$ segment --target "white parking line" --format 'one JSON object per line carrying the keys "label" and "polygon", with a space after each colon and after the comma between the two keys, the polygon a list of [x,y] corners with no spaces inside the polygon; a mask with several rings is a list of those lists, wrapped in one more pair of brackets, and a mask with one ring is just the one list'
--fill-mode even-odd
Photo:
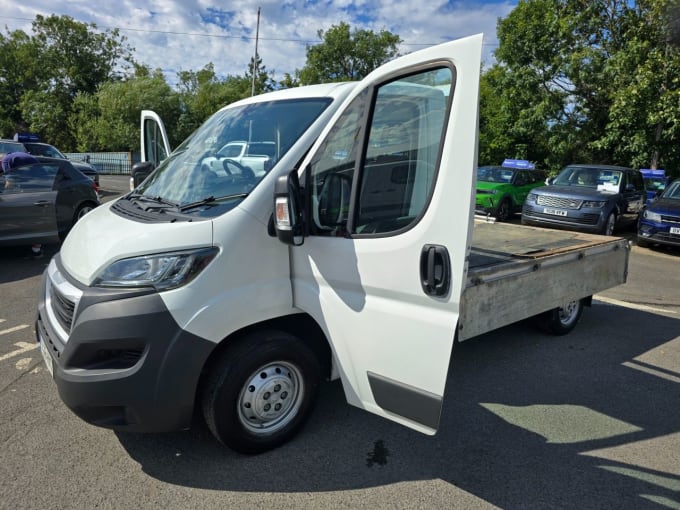
{"label": "white parking line", "polygon": [[637,304],[606,297],[595,295],[592,299],[608,304],[630,308],[645,311],[658,312],[662,313],[677,314],[678,312],[671,310],[653,307],[645,305]]}
{"label": "white parking line", "polygon": [[0,361],[3,361],[19,355],[32,350],[36,349],[38,346],[37,342],[35,343],[22,342],[18,342],[14,344],[14,345],[20,348],[4,355],[0,356]]}
{"label": "white parking line", "polygon": [[0,335],[8,334],[17,331],[24,329],[29,327],[29,325],[20,325],[8,329],[2,330],[0,330]]}

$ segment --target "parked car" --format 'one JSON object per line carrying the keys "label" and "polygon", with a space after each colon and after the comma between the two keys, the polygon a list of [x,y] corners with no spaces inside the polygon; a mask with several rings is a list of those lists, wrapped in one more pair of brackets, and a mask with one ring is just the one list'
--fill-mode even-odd
{"label": "parked car", "polygon": [[39,162],[16,167],[0,176],[0,245],[20,245],[36,243],[51,243],[63,240],[73,225],[83,216],[100,203],[92,180],[76,169],[69,160],[38,157]]}
{"label": "parked car", "polygon": [[507,221],[515,212],[520,212],[528,193],[533,189],[543,185],[546,177],[544,172],[536,169],[526,169],[501,166],[482,166],[477,169],[476,202],[476,213],[487,214],[495,217],[497,221]]}
{"label": "parked car", "polygon": [[[65,155],[52,145],[46,143],[36,142],[22,142],[27,152],[35,156],[39,156],[63,159],[68,159]],[[75,168],[93,180],[97,186],[97,190],[99,187],[99,174],[92,164],[69,160]]]}
{"label": "parked car", "polygon": [[640,169],[641,174],[642,173],[647,193],[646,205],[650,205],[648,204],[661,193],[670,182],[670,178],[665,175],[665,170],[661,169]]}
{"label": "parked car", "polygon": [[0,139],[0,156],[10,153],[17,152],[27,152],[24,147],[22,143],[11,140]]}
{"label": "parked car", "polygon": [[647,199],[642,175],[639,170],[624,167],[603,165],[568,165],[562,169],[549,185],[536,188],[528,194],[522,210],[522,224],[540,226],[612,235],[616,227],[627,222],[635,223]]}
{"label": "parked car", "polygon": [[680,247],[680,179],[674,181],[657,197],[648,205],[640,216],[637,234],[637,246],[645,247],[654,244],[660,244]]}

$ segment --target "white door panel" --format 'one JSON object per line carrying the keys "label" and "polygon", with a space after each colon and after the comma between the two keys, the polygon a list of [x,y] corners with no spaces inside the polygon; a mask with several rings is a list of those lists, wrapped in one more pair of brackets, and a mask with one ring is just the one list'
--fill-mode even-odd
{"label": "white door panel", "polygon": [[148,110],[143,110],[141,114],[141,162],[150,161],[154,163],[154,167],[158,166],[171,152],[169,140],[162,120],[155,112]]}
{"label": "white door panel", "polygon": [[[302,167],[308,170],[307,192],[312,194],[312,231],[302,246],[291,248],[292,272],[295,305],[313,316],[325,330],[332,345],[348,402],[426,433],[436,432],[457,321],[471,231],[477,144],[477,111],[482,35],[427,49],[393,61],[370,75],[356,90],[322,135]],[[450,259],[449,288],[443,295],[429,294],[424,291],[422,268],[444,268]],[[448,102],[437,90],[448,89],[432,82],[453,72],[452,102]],[[351,202],[337,204],[326,197],[346,195],[348,184],[333,188],[330,183],[349,183],[349,176],[354,177]],[[449,254],[444,259],[423,257],[423,248],[429,245],[438,245],[436,253]],[[329,215],[342,219],[328,227]],[[368,119],[367,136],[361,125]],[[438,262],[428,267],[428,259]],[[370,97],[377,97],[374,107]]]}

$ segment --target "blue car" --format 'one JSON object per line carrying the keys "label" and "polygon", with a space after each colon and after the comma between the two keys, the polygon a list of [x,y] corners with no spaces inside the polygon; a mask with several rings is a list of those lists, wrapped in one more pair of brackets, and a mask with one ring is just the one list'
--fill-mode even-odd
{"label": "blue car", "polygon": [[568,165],[546,186],[533,189],[527,196],[522,211],[522,224],[587,232],[608,235],[612,235],[617,226],[626,223],[634,225],[643,209],[646,198],[646,192],[641,171],[624,167],[604,165],[579,165]]}
{"label": "blue car", "polygon": [[644,247],[654,244],[659,244],[680,247],[680,179],[674,181],[656,198],[648,205],[641,215],[638,225],[637,242],[638,246]]}

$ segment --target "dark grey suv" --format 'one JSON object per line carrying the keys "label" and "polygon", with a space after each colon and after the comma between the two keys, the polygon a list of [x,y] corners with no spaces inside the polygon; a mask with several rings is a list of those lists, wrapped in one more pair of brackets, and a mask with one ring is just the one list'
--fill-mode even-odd
{"label": "dark grey suv", "polygon": [[522,224],[581,231],[608,235],[612,235],[617,225],[626,222],[635,222],[644,205],[646,194],[642,175],[639,171],[624,167],[601,165],[568,165],[546,186],[536,188],[527,196],[522,211]]}

